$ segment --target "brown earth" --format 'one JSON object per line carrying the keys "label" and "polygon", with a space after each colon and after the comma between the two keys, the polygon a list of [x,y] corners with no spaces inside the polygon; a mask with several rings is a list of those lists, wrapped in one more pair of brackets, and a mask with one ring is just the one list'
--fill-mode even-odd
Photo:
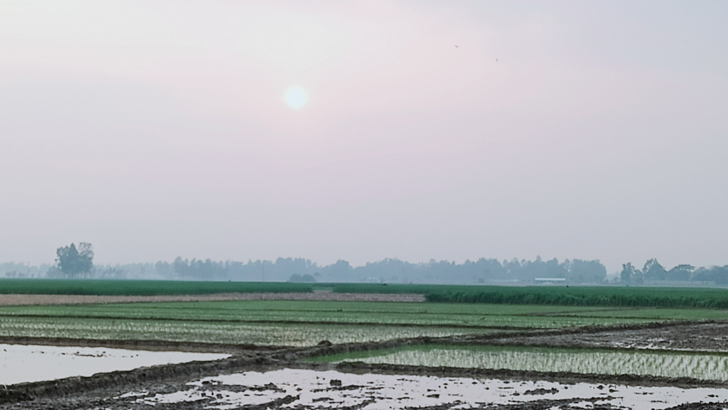
{"label": "brown earth", "polygon": [[105,304],[110,303],[168,302],[219,301],[242,300],[280,300],[303,301],[351,301],[374,302],[425,302],[425,295],[413,294],[368,294],[321,292],[313,292],[311,293],[232,293],[197,295],[173,295],[139,296],[65,295],[24,295],[4,294],[0,295],[0,306],[43,305]]}
{"label": "brown earth", "polygon": [[506,337],[489,339],[487,343],[497,345],[508,345],[554,347],[604,348],[609,349],[637,349],[717,353],[728,353],[728,322],[704,321],[702,322],[685,322],[635,327],[627,331],[617,328],[605,328],[599,331],[589,331],[558,333],[544,333],[514,338]]}

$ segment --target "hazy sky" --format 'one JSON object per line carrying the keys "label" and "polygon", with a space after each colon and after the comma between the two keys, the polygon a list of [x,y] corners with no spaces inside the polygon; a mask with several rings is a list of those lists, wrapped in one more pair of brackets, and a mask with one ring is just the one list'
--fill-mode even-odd
{"label": "hazy sky", "polygon": [[[628,260],[639,265],[653,256],[664,264],[728,265],[728,1],[398,1],[326,2],[180,1],[65,1],[0,0],[0,262],[53,262],[56,247],[83,240],[94,244],[97,263],[146,262],[180,257],[242,260],[305,257],[326,265],[343,258],[355,265],[392,256],[414,262],[436,259],[518,258],[601,259],[612,272]],[[286,104],[286,92],[294,86],[306,92],[307,102],[297,110]]]}

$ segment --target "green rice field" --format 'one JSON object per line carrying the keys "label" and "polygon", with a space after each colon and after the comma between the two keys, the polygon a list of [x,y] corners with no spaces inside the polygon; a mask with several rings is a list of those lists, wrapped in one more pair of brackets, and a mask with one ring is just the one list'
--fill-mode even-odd
{"label": "green rice field", "polygon": [[0,336],[114,340],[146,340],[184,342],[239,344],[253,344],[261,346],[287,346],[298,347],[311,346],[325,340],[334,343],[349,343],[369,341],[383,341],[392,339],[424,336],[433,337],[449,336],[456,334],[487,333],[492,331],[479,329],[458,329],[435,327],[413,327],[401,328],[389,326],[325,325],[265,324],[202,322],[146,320],[118,320],[63,318],[12,318],[2,317],[0,321]]}
{"label": "green rice field", "polygon": [[334,292],[368,293],[409,293],[424,294],[429,302],[444,303],[528,304],[543,305],[582,306],[645,307],[669,307],[680,308],[691,307],[714,308],[728,308],[728,288],[718,288],[649,287],[645,286],[634,287],[616,286],[496,286],[474,285],[405,285],[393,284],[384,286],[373,284],[336,284],[331,286]]}
{"label": "green rice field", "polygon": [[704,380],[728,381],[728,355],[714,354],[700,354],[646,351],[617,351],[611,350],[480,346],[436,346],[426,345],[387,350],[351,353],[321,357],[313,360],[330,362],[357,361],[368,363],[440,367],[438,366],[547,372],[569,372],[586,374],[635,375],[649,375],[665,377],[686,377]]}
{"label": "green rice field", "polygon": [[[717,301],[726,296],[724,289],[676,289],[597,287],[584,288],[409,285],[338,285],[270,283],[79,280],[0,280],[0,293],[131,295],[190,294],[225,292],[310,292],[314,291],[411,293],[464,292],[499,292],[505,295],[501,303],[436,303],[312,301],[235,301],[157,302],[111,304],[17,306],[0,306],[0,336],[54,337],[96,339],[159,340],[299,346],[313,345],[325,339],[333,343],[374,341],[421,336],[444,336],[539,328],[548,329],[595,325],[638,324],[679,320],[728,320],[728,311],[720,308],[650,307],[569,304],[556,298],[597,295],[605,300],[627,300],[652,292],[666,304],[685,305],[698,296]],[[510,303],[528,292],[533,296],[522,304]],[[551,295],[554,299],[541,299],[542,295]]]}
{"label": "green rice field", "polygon": [[635,324],[685,319],[709,318],[713,319],[728,318],[728,311],[709,309],[640,309],[556,306],[424,303],[301,301],[208,301],[202,302],[182,302],[0,307],[0,336],[54,337],[97,339],[160,340],[300,346],[313,345],[325,339],[333,343],[374,341],[419,336],[445,336],[465,334],[481,334],[496,331],[536,328],[558,328],[589,325]]}
{"label": "green rice field", "polygon": [[471,303],[525,305],[588,306],[617,307],[709,308],[728,308],[728,288],[707,288],[596,286],[493,286],[471,285],[359,284],[310,284],[275,282],[219,282],[195,281],[94,280],[46,279],[0,279],[0,294],[130,295],[167,295],[229,293],[255,293],[310,292],[321,290],[344,293],[424,294],[428,302],[443,303]]}

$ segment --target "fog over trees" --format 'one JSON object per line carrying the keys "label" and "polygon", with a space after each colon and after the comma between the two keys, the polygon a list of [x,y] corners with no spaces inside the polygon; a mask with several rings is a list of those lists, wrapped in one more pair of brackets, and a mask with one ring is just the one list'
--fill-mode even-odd
{"label": "fog over trees", "polygon": [[74,244],[58,248],[56,264],[36,266],[14,263],[0,263],[0,278],[86,278],[109,279],[160,279],[177,280],[306,282],[310,283],[343,282],[456,284],[516,284],[541,283],[642,285],[701,284],[728,285],[728,266],[699,267],[683,264],[667,269],[655,259],[649,259],[640,270],[631,263],[625,263],[617,278],[608,278],[605,266],[598,260],[544,260],[538,257],[534,260],[517,259],[505,260],[481,258],[477,260],[460,263],[433,260],[423,263],[413,263],[390,258],[355,267],[343,259],[328,265],[320,265],[308,259],[300,258],[279,258],[275,260],[223,261],[177,258],[171,262],[164,262],[115,265],[93,265],[93,247],[87,243],[81,243],[77,249]]}

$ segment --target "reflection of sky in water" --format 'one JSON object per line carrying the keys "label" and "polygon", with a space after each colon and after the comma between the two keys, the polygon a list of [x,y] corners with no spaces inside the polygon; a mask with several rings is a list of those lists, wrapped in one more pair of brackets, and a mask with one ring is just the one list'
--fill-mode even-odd
{"label": "reflection of sky in water", "polygon": [[566,372],[612,374],[634,374],[670,377],[688,377],[707,380],[728,380],[728,356],[639,351],[612,351],[527,348],[469,347],[450,346],[404,349],[394,351],[347,356],[332,357],[339,360],[356,360],[368,363],[384,363],[404,365],[439,366],[474,368],[505,369],[550,372]]}
{"label": "reflection of sky in water", "polygon": [[75,376],[90,376],[96,373],[123,370],[131,370],[139,367],[204,360],[215,360],[229,356],[224,354],[209,354],[197,353],[134,351],[118,349],[44,346],[0,345],[0,384],[10,384],[50,380]]}
{"label": "reflection of sky in water", "polygon": [[[233,409],[243,405],[258,405],[289,396],[300,397],[287,407],[306,406],[333,408],[358,405],[370,401],[374,401],[362,408],[367,410],[386,409],[399,409],[416,406],[433,406],[460,401],[460,406],[465,408],[485,403],[490,404],[518,403],[546,399],[555,400],[581,398],[603,398],[594,404],[608,404],[634,409],[654,408],[659,409],[689,402],[728,400],[728,389],[685,389],[666,387],[645,387],[580,383],[565,385],[551,382],[533,381],[509,381],[489,379],[367,374],[361,375],[331,371],[319,372],[310,370],[285,369],[261,373],[251,372],[207,378],[189,385],[189,390],[137,399],[148,404],[171,403],[200,400],[205,398],[203,381],[222,385],[216,387],[215,395],[221,394],[209,403],[209,408],[222,409]],[[279,391],[271,389],[227,391],[224,385],[255,387],[260,388],[272,382]],[[537,389],[557,389],[556,393],[523,394]],[[337,390],[330,386],[333,379],[341,380],[343,389]]]}

